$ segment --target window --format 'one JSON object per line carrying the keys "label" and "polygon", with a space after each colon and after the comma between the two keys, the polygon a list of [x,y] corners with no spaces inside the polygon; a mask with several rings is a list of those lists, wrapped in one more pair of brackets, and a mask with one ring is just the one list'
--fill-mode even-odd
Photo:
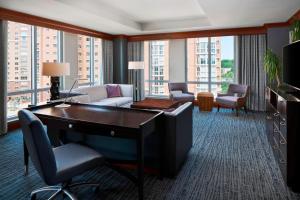
{"label": "window", "polygon": [[78,69],[80,68],[83,70],[78,70],[78,74],[82,79],[86,79],[84,80],[79,80],[79,84],[83,84],[90,83],[91,80],[88,77],[89,73],[90,73],[88,69],[87,71],[87,66],[90,66],[90,55],[89,55],[91,50],[89,46],[90,43],[89,36],[78,35],[78,54],[82,55],[78,57]]}
{"label": "window", "polygon": [[218,93],[227,91],[229,83],[235,82],[235,76],[234,53],[234,36],[225,36],[227,37],[195,38],[191,38],[187,39],[187,79],[189,90],[190,91],[195,93],[203,91],[209,91],[215,94]]}
{"label": "window", "polygon": [[164,95],[168,95],[168,85],[167,85],[169,78],[169,42],[167,41],[149,41],[145,42],[144,43],[144,56],[145,68],[144,72],[145,80],[145,94],[149,96],[155,95],[160,96]]}
{"label": "window", "polygon": [[[27,107],[31,104],[36,105],[34,104],[45,102],[50,98],[49,92],[50,82],[48,77],[42,76],[41,71],[42,62],[52,62],[58,60],[60,60],[57,52],[60,52],[57,47],[59,46],[60,32],[55,30],[32,26],[30,25],[8,21],[8,49],[7,58],[8,70],[7,77],[8,81],[7,116],[10,119],[16,117],[18,110]],[[47,52],[54,52],[51,54],[47,54]]]}
{"label": "window", "polygon": [[79,35],[78,36],[78,77],[86,80],[79,80],[79,85],[83,86],[84,85],[94,85],[101,84],[102,82],[101,72],[102,66],[102,40],[99,38],[95,38],[87,36]]}
{"label": "window", "polygon": [[[58,48],[57,47],[58,40],[53,36],[58,36],[59,32],[59,31],[51,29],[41,28],[43,27],[37,27],[36,33],[37,41],[37,48],[36,52],[37,56],[37,86],[39,88],[45,88],[50,87],[50,77],[42,75],[42,66],[43,62],[54,62],[59,59],[59,56],[57,52],[59,52]],[[48,100],[46,99],[44,99],[39,101],[44,102]],[[46,41],[48,44],[52,44],[50,45],[46,45]],[[53,52],[50,55],[49,52]]]}

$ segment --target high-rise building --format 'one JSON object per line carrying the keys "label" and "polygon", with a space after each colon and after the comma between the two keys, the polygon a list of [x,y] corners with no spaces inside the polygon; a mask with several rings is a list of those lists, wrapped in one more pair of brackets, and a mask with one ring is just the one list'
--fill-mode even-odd
{"label": "high-rise building", "polygon": [[148,95],[164,95],[168,94],[168,85],[163,81],[168,81],[169,79],[169,42],[167,41],[152,41],[150,42],[144,42],[144,49],[145,71],[145,80],[147,80],[145,83],[145,94]]}
{"label": "high-rise building", "polygon": [[210,48],[208,47],[209,43],[209,38],[191,38],[187,39],[187,54],[188,64],[187,69],[188,82],[194,82],[194,84],[188,84],[189,91],[196,93],[201,92],[209,91],[209,82],[211,82],[210,87],[211,92],[215,93],[221,90],[221,85],[212,83],[217,82],[221,82],[221,39],[218,37],[212,37],[210,43]]}
{"label": "high-rise building", "polygon": [[[14,22],[8,22],[8,37],[7,62],[8,66],[7,71],[8,83],[7,88],[9,93],[27,90],[31,90],[34,86],[32,74],[33,64],[37,72],[35,78],[38,89],[46,88],[50,87],[50,78],[42,75],[42,62],[54,62],[58,61],[58,31],[53,29],[37,27],[34,30],[33,26]],[[27,107],[27,105],[32,103],[32,95],[29,91],[27,94],[8,96],[8,116],[15,115],[19,107]],[[37,93],[37,103],[45,102],[50,99],[49,91],[42,91]],[[36,60],[33,60],[33,50],[36,54]],[[33,46],[34,37],[37,45]]]}

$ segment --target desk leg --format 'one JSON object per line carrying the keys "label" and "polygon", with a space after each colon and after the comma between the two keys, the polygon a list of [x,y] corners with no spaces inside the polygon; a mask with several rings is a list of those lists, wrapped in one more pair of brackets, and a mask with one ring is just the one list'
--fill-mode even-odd
{"label": "desk leg", "polygon": [[143,198],[144,180],[144,139],[142,135],[137,139],[137,158],[138,164],[137,168],[138,172],[138,183],[137,181],[138,190],[139,200],[142,200]]}
{"label": "desk leg", "polygon": [[28,165],[29,155],[27,147],[24,138],[23,140],[23,146],[24,160],[24,168],[25,166],[24,170],[25,168],[24,174],[25,176],[28,175]]}

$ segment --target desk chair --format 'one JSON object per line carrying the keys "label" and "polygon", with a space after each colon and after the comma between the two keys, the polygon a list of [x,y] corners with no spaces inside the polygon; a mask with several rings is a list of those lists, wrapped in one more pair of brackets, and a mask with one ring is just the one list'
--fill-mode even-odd
{"label": "desk chair", "polygon": [[48,186],[35,190],[31,194],[31,198],[32,200],[36,199],[37,193],[45,191],[54,191],[54,194],[48,199],[50,200],[55,198],[60,194],[66,195],[68,197],[72,200],[78,199],[68,190],[74,187],[83,186],[94,186],[98,188],[99,184],[87,183],[71,183],[72,178],[88,170],[100,165],[104,164],[104,157],[97,152],[87,147],[72,143],[53,148],[50,143],[46,132],[41,121],[32,113],[27,110],[19,110],[18,115],[20,121],[24,139],[31,159],[39,175]]}

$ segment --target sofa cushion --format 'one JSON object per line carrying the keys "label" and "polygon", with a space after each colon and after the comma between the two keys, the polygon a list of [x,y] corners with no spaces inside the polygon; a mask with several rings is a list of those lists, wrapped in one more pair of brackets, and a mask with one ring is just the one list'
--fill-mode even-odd
{"label": "sofa cushion", "polygon": [[116,97],[120,97],[122,96],[121,94],[121,90],[119,85],[106,85],[107,95],[108,98]]}
{"label": "sofa cushion", "polygon": [[92,102],[90,103],[96,105],[109,106],[118,106],[118,107],[132,102],[133,101],[132,97],[113,97],[115,98],[110,98],[104,99],[100,101],[96,102]]}
{"label": "sofa cushion", "polygon": [[220,97],[216,97],[216,102],[220,104],[231,106],[233,106],[233,107],[237,105],[237,102],[239,97],[233,96],[222,96]]}
{"label": "sofa cushion", "polygon": [[87,94],[89,97],[90,102],[100,101],[101,100],[107,98],[107,94],[106,87],[102,85],[96,85],[98,86],[93,86],[77,88],[72,91],[78,92],[83,94]]}

